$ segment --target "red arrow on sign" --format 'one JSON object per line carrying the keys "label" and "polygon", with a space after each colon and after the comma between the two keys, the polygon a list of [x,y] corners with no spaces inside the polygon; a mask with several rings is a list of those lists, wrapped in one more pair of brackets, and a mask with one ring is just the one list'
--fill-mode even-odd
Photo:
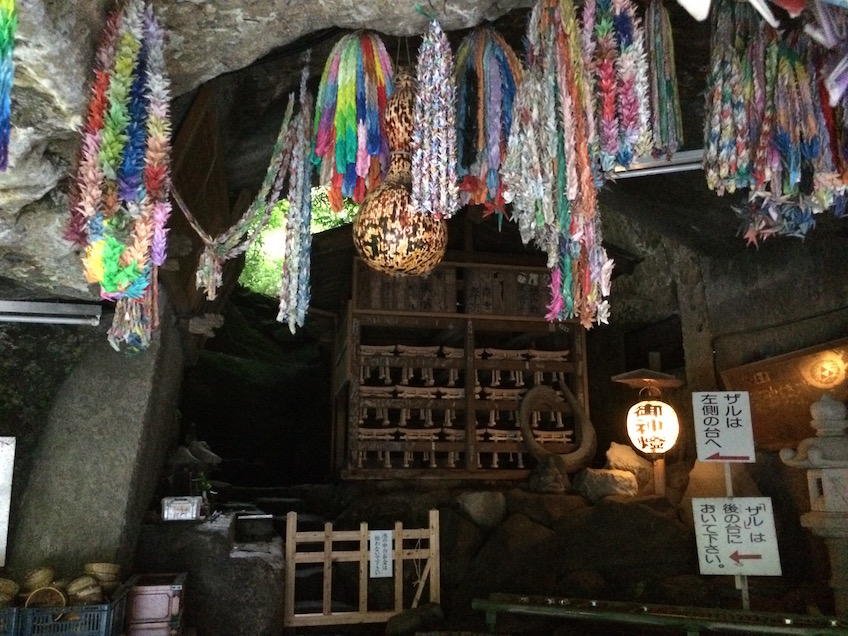
{"label": "red arrow on sign", "polygon": [[723,461],[731,461],[750,460],[750,456],[742,456],[722,455],[717,452],[712,455],[707,457],[706,460]]}
{"label": "red arrow on sign", "polygon": [[740,565],[743,559],[758,560],[762,558],[762,554],[740,554],[737,549],[735,552],[730,555],[730,558]]}

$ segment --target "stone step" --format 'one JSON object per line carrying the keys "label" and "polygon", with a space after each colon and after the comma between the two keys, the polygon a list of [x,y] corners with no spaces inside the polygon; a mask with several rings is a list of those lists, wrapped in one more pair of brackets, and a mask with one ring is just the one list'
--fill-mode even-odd
{"label": "stone step", "polygon": [[253,499],[254,504],[259,508],[265,512],[277,516],[284,516],[291,511],[299,513],[304,512],[304,502],[302,499],[290,497],[275,497],[263,496]]}

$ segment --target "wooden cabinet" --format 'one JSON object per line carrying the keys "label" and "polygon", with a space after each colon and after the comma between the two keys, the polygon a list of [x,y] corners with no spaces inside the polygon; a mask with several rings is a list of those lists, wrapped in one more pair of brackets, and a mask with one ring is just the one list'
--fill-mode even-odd
{"label": "wooden cabinet", "polygon": [[[556,388],[561,377],[585,407],[586,403],[584,331],[576,322],[547,323],[542,314],[530,315],[538,306],[548,273],[545,269],[442,263],[429,278],[392,279],[356,264],[353,299],[340,333],[336,371],[335,464],[345,478],[520,478],[533,464],[522,441],[517,415],[525,392],[534,385],[547,384]],[[554,452],[565,453],[575,449],[577,427],[569,405],[564,400],[554,411],[532,413],[532,428],[537,440]]]}

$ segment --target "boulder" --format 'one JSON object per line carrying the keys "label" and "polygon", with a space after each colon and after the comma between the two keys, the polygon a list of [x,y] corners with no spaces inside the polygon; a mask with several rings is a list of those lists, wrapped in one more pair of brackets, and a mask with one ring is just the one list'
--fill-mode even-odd
{"label": "boulder", "polygon": [[655,578],[697,572],[697,564],[693,533],[679,520],[675,507],[669,506],[664,510],[628,498],[609,497],[570,519],[562,521],[556,525],[559,563],[556,569],[563,574],[575,571],[591,569],[597,571],[610,582],[623,581],[633,572],[642,572],[640,578]]}
{"label": "boulder", "polygon": [[561,519],[574,513],[575,509],[584,508],[588,505],[582,496],[561,494],[539,494],[516,488],[506,492],[506,512],[523,514],[535,522],[551,528]]}
{"label": "boulder", "polygon": [[636,477],[632,472],[625,470],[596,469],[586,468],[576,475],[574,481],[574,490],[594,503],[610,495],[633,496],[638,495],[638,485]]}
{"label": "boulder", "polygon": [[493,592],[532,594],[546,594],[553,588],[556,581],[556,572],[552,564],[556,562],[556,536],[553,531],[521,514],[511,514],[494,532],[474,559],[467,580],[466,591],[485,596]]}
{"label": "boulder", "polygon": [[498,491],[479,491],[460,494],[457,498],[460,508],[467,514],[472,521],[484,530],[490,530],[500,523],[504,519],[506,512],[506,499],[503,493]]}
{"label": "boulder", "polygon": [[636,477],[639,494],[650,494],[654,492],[654,482],[653,467],[650,461],[637,454],[633,448],[628,445],[612,442],[606,453],[605,469],[625,470],[633,473]]}
{"label": "boulder", "polygon": [[436,604],[423,604],[421,606],[407,610],[390,618],[386,625],[385,636],[412,636],[424,629],[437,629],[444,619],[444,614],[440,606]]}

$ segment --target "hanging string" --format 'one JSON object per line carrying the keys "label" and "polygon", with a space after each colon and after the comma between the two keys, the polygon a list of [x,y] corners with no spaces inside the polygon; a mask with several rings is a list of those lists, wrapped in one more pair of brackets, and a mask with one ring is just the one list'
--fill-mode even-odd
{"label": "hanging string", "polygon": [[17,24],[16,0],[0,0],[0,171],[5,171],[8,166],[8,155],[11,127],[11,102],[10,98],[14,74],[14,65],[13,54]]}

